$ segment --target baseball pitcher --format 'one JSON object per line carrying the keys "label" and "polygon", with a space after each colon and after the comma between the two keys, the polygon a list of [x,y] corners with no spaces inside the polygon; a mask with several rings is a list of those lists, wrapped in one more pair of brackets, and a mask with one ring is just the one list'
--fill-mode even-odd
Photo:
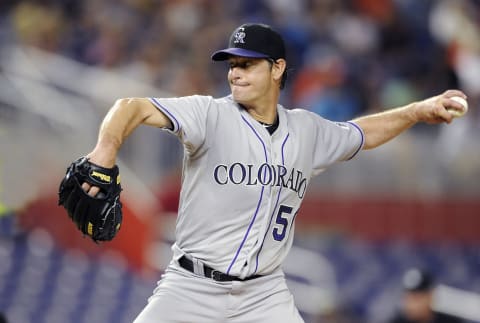
{"label": "baseball pitcher", "polygon": [[[390,140],[418,122],[437,123],[450,123],[454,117],[447,109],[462,110],[462,105],[451,98],[457,96],[467,98],[462,91],[451,90],[425,100],[347,122],[332,122],[306,110],[286,108],[279,104],[280,92],[285,83],[287,64],[284,40],[271,27],[261,24],[244,24],[233,31],[227,48],[213,53],[212,60],[228,62],[227,79],[231,92],[228,96],[219,98],[198,95],[172,98],[125,98],[117,100],[102,122],[97,143],[93,150],[77,163],[77,168],[91,167],[105,176],[76,176],[71,170],[68,178],[76,178],[70,185],[82,199],[99,200],[98,193],[106,192],[105,179],[111,180],[115,186],[106,215],[121,219],[120,189],[117,182],[116,156],[124,140],[141,124],[157,127],[177,137],[184,146],[183,174],[173,259],[135,323],[211,322],[254,323],[303,322],[285,281],[281,266],[292,244],[296,217],[311,179],[332,164],[354,158],[360,150],[374,148]],[[75,208],[75,200],[62,193],[70,208]],[[111,220],[113,231],[119,230],[119,221]],[[88,217],[76,214],[79,223]],[[84,205],[77,213],[88,212]],[[79,226],[88,230],[88,223]],[[94,225],[89,232],[97,232]]]}

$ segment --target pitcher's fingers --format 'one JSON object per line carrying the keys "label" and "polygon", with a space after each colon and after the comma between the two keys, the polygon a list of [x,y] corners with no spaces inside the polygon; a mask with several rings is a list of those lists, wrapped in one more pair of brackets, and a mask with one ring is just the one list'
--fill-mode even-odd
{"label": "pitcher's fingers", "polygon": [[93,186],[86,182],[85,181],[82,185],[82,189],[89,195],[93,197],[100,191],[100,188]]}
{"label": "pitcher's fingers", "polygon": [[100,190],[100,188],[95,186],[92,186],[88,192],[88,196],[89,195],[93,197],[97,195],[97,194]]}
{"label": "pitcher's fingers", "polygon": [[452,97],[459,96],[465,99],[467,99],[467,98],[466,94],[459,90],[448,90],[443,94],[447,97],[450,98]]}
{"label": "pitcher's fingers", "polygon": [[88,193],[89,189],[90,191],[91,185],[89,183],[85,182],[84,181],[81,186],[84,191]]}

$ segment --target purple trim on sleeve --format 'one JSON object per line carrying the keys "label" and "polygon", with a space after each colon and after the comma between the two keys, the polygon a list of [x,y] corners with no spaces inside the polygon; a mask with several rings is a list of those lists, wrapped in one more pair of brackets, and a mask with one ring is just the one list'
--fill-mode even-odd
{"label": "purple trim on sleeve", "polygon": [[[260,197],[255,212],[246,232],[242,241],[235,255],[230,264],[226,273],[226,274],[230,274],[230,271],[232,267],[236,261],[240,252],[243,247],[245,242],[256,219],[263,197],[265,186],[262,186]],[[262,144],[265,156],[266,163],[268,163],[268,157],[266,148],[265,144],[260,136],[256,131],[252,125],[242,116],[242,118],[244,121],[251,129],[257,137],[261,143]]]}
{"label": "purple trim on sleeve", "polygon": [[[262,243],[256,256],[256,266],[253,274],[257,273],[259,262],[259,256],[263,248],[264,243],[268,233],[270,232],[270,228],[279,202],[280,195],[282,190],[282,186],[281,185],[278,193],[274,208],[270,218],[269,224],[265,233]],[[285,166],[284,152],[284,148],[287,141],[289,137],[289,133],[287,135],[283,142],[281,147],[282,159],[282,165]],[[293,220],[292,223],[293,225]]]}
{"label": "purple trim on sleeve", "polygon": [[148,99],[159,109],[166,114],[168,118],[172,121],[174,127],[173,132],[177,132],[180,128],[180,125],[178,121],[172,113],[165,107],[155,98],[152,97]]}
{"label": "purple trim on sleeve", "polygon": [[363,131],[358,125],[353,122],[349,121],[346,122],[350,124],[353,126],[360,132],[361,136],[361,140],[360,144],[358,148],[353,154],[352,156],[347,159],[348,160],[350,160],[357,155],[359,151],[363,148],[365,141],[365,136]]}

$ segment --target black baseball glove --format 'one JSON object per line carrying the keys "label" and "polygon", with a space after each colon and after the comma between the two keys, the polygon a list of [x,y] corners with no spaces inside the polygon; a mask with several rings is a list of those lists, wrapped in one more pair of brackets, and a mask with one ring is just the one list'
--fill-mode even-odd
{"label": "black baseball glove", "polygon": [[[120,201],[120,193],[122,189],[120,183],[119,169],[116,165],[111,168],[106,168],[93,164],[85,157],[81,157],[70,165],[67,169],[66,174],[59,186],[59,199],[58,204],[63,206],[79,230],[85,234],[91,237],[94,242],[101,241],[108,241],[113,239],[119,230],[122,222],[122,205]],[[99,193],[94,197],[90,196],[80,186],[85,182],[100,188]]]}

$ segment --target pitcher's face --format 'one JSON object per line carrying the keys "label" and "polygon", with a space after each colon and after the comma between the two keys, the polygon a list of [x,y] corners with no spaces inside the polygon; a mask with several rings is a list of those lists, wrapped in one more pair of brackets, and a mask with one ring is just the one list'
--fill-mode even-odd
{"label": "pitcher's face", "polygon": [[233,56],[228,60],[229,66],[228,79],[234,101],[248,106],[260,101],[265,97],[270,96],[270,92],[274,87],[278,88],[278,84],[274,81],[272,70],[272,65],[267,59],[259,59]]}

